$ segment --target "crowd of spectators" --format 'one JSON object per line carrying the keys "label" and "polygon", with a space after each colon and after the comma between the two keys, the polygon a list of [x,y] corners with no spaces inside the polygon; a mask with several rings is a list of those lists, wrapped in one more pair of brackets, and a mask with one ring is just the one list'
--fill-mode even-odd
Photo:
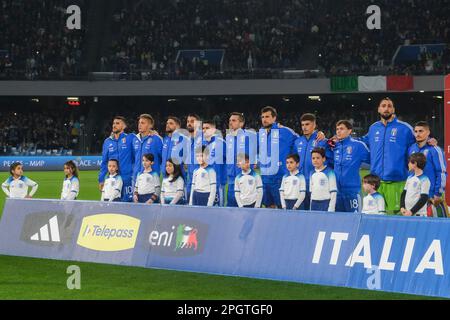
{"label": "crowd of spectators", "polygon": [[81,76],[83,72],[82,63],[82,52],[85,39],[85,30],[69,30],[66,26],[67,15],[66,10],[69,5],[76,4],[82,8],[86,8],[87,0],[45,0],[37,1],[15,0],[0,0],[0,78],[37,80],[42,79],[62,79]]}
{"label": "crowd of spectators", "polygon": [[220,66],[207,64],[206,60],[197,60],[176,59],[179,49],[225,49],[223,68],[229,71],[251,71],[259,69],[296,67],[299,63],[299,55],[311,28],[310,23],[314,14],[315,1],[297,0],[264,1],[258,0],[175,0],[171,1],[158,0],[134,2],[124,1],[123,7],[113,15],[113,33],[118,35],[111,48],[111,55],[101,58],[101,70],[111,68],[117,71],[127,71],[134,68],[151,70],[155,72],[166,70],[180,76],[196,71],[198,73],[218,72]]}
{"label": "crowd of spectators", "polygon": [[441,74],[450,71],[450,55],[449,46],[443,53],[434,55],[424,54],[414,63],[391,65],[392,59],[399,45],[450,43],[450,6],[444,4],[439,0],[403,0],[395,1],[381,0],[374,3],[381,8],[381,29],[369,30],[366,26],[366,21],[369,15],[364,13],[369,4],[362,0],[342,0],[338,4],[332,1],[326,1],[327,5],[325,13],[318,21],[318,39],[320,39],[320,64],[328,74],[383,73],[410,74],[421,74],[426,73]]}
{"label": "crowd of spectators", "polygon": [[[301,64],[301,53],[306,43],[316,46],[319,52],[316,62],[326,75],[379,73],[386,74],[442,74],[450,71],[450,49],[438,54],[425,54],[414,63],[391,65],[392,59],[399,45],[441,43],[450,43],[450,6],[442,6],[441,0],[403,0],[395,1],[381,0],[376,3],[381,8],[381,30],[369,30],[366,25],[367,18],[366,9],[371,3],[361,0],[345,0],[338,3],[331,0],[312,1],[302,0],[269,1],[241,0],[189,1],[183,0],[167,1],[143,1],[126,5],[113,16],[115,32],[119,35],[111,48],[110,57],[102,57],[102,68],[125,72],[143,69],[149,70],[157,78],[185,78],[187,74],[201,75],[206,79],[219,75],[250,74],[270,69],[297,69]],[[219,71],[217,66],[195,58],[190,61],[176,58],[179,49],[226,49],[224,66]],[[275,77],[266,71],[258,76]]]}
{"label": "crowd of spectators", "polygon": [[[87,0],[44,0],[40,1],[0,0],[0,78],[17,79],[62,79],[87,78],[86,62],[86,33],[97,32],[96,37],[107,33],[107,41],[98,41],[93,45],[102,46],[93,51],[101,52],[95,71],[113,71],[124,74],[123,79],[160,79],[208,79],[245,77],[256,78],[276,78],[284,76],[279,70],[292,69],[320,69],[320,75],[363,74],[442,74],[450,71],[450,5],[443,5],[442,0],[380,0],[375,3],[361,0],[313,0],[167,0],[111,1],[107,5],[119,4],[104,28],[108,30],[87,29],[90,10],[109,10],[100,6],[89,6]],[[415,62],[392,64],[392,59],[399,45],[446,43],[448,48],[438,53],[422,53]],[[66,26],[66,8],[72,4],[80,5],[83,13],[83,29],[69,31]],[[223,49],[225,54],[219,63],[198,56],[183,58],[179,50],[194,50]],[[366,9],[372,3],[381,8],[381,30],[368,30]],[[317,76],[317,73],[302,73],[303,77]]]}
{"label": "crowd of spectators", "polygon": [[0,135],[0,154],[7,155],[57,155],[72,154],[74,150],[78,147],[80,134],[84,126],[85,117],[82,115],[77,115],[66,112],[56,112],[41,110],[37,112],[22,111],[16,112],[5,112],[0,110],[0,128],[2,128]]}

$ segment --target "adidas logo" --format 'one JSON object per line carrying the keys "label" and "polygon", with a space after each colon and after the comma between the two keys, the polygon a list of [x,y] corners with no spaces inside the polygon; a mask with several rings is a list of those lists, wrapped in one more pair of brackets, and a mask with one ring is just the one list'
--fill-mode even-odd
{"label": "adidas logo", "polygon": [[35,241],[60,242],[60,237],[57,216],[55,215],[44,225],[40,228],[39,232],[38,232],[34,234],[30,237],[30,240]]}

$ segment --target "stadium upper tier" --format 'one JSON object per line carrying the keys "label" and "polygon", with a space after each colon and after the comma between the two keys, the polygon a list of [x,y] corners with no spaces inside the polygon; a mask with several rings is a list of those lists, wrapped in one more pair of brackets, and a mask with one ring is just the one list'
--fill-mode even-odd
{"label": "stadium upper tier", "polygon": [[[447,0],[402,0],[396,1],[380,0],[376,3],[381,9],[381,30],[369,30],[366,25],[368,1],[352,0],[333,1],[289,0],[159,0],[123,1],[45,0],[39,1],[1,0],[0,57],[0,79],[24,79],[35,80],[58,79],[84,79],[100,77],[115,79],[209,79],[315,77],[345,74],[442,74],[450,72],[450,6]],[[81,7],[81,30],[69,30],[66,26],[66,7],[75,3]]]}

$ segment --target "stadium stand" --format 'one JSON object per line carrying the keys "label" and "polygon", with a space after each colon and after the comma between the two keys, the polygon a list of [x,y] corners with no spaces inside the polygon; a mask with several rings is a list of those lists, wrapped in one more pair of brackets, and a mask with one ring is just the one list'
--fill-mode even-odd
{"label": "stadium stand", "polygon": [[0,79],[37,80],[49,80],[64,79],[81,76],[86,73],[82,66],[82,60],[85,30],[69,30],[65,27],[67,18],[66,9],[69,5],[76,3],[83,8],[87,7],[88,1],[50,0],[39,1],[1,0],[0,20],[2,24],[0,31]]}
{"label": "stadium stand", "polygon": [[[101,57],[101,70],[120,71],[149,70],[150,77],[186,79],[224,77],[237,77],[245,74],[257,77],[277,77],[276,69],[298,69],[306,65],[304,60],[308,50],[319,54],[308,64],[311,69],[319,67],[326,75],[347,73],[418,74],[442,74],[449,70],[449,47],[436,53],[422,53],[416,62],[390,64],[399,45],[448,43],[450,39],[449,6],[443,8],[435,0],[415,1],[379,1],[378,5],[383,8],[382,29],[373,31],[366,28],[366,16],[362,14],[368,8],[365,1],[344,1],[337,9],[334,1],[256,1],[160,1],[129,3],[113,16],[115,31],[119,36],[112,45],[110,57]],[[181,49],[205,50],[218,48],[226,50],[224,66],[220,70],[207,58],[179,59]]]}
{"label": "stadium stand", "polygon": [[[4,25],[0,32],[0,79],[88,79],[88,72],[117,72],[118,76],[112,79],[204,79],[259,78],[310,77],[351,74],[443,74],[450,71],[450,6],[442,6],[439,0],[415,1],[411,0],[395,1],[380,0],[376,3],[382,8],[382,30],[370,30],[366,28],[366,2],[345,0],[338,6],[331,0],[314,1],[302,0],[263,1],[249,0],[192,0],[113,1],[105,2],[107,9],[100,5],[89,5],[87,0],[74,1],[83,9],[83,30],[69,30],[60,26],[65,24],[65,6],[74,2],[49,0],[34,2],[19,0],[1,0],[1,19]],[[421,45],[416,61],[404,61],[395,59],[400,45],[410,50],[415,45]],[[107,23],[102,24],[97,20],[99,10],[105,11]],[[88,57],[95,57],[91,67],[87,68]],[[441,46],[435,50],[426,47],[433,44]],[[96,34],[89,34],[90,24]],[[95,39],[88,44],[89,35]]]}
{"label": "stadium stand", "polygon": [[212,64],[206,59],[192,58],[176,59],[180,49],[225,49],[226,69],[235,72],[247,72],[256,69],[266,69],[295,67],[299,65],[299,53],[308,33],[308,26],[314,7],[312,1],[281,1],[277,4],[273,3],[267,7],[267,2],[254,0],[238,1],[151,1],[136,3],[125,1],[123,7],[113,15],[113,27],[118,36],[112,44],[110,57],[102,57],[102,61],[101,70],[127,71],[131,68],[146,69],[156,72],[164,70],[181,77],[186,77],[193,72],[202,75],[218,72],[221,66]]}
{"label": "stadium stand", "polygon": [[435,54],[423,53],[414,63],[402,63],[391,65],[392,60],[399,45],[406,45],[446,43],[450,43],[450,6],[442,6],[442,2],[434,0],[414,1],[391,1],[383,0],[376,3],[381,8],[382,16],[382,30],[369,30],[360,26],[366,24],[366,16],[361,14],[363,8],[367,6],[367,2],[361,0],[353,1],[345,0],[336,5],[331,1],[326,1],[327,5],[325,13],[318,23],[318,36],[320,40],[321,54],[320,64],[328,74],[357,73],[419,74],[443,74],[450,70],[449,59],[450,50],[448,44],[445,50]]}
{"label": "stadium stand", "polygon": [[2,129],[0,136],[0,155],[45,156],[72,155],[74,150],[79,144],[79,140],[81,131],[84,126],[85,117],[82,115],[72,115],[66,112],[52,112],[48,110],[42,110],[39,112],[30,112],[24,111],[20,112],[0,112],[0,126]]}

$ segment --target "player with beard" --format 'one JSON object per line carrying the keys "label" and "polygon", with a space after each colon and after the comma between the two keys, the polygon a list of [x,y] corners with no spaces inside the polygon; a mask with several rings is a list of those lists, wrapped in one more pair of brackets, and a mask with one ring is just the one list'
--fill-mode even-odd
{"label": "player with beard", "polygon": [[121,200],[125,202],[131,202],[133,197],[132,178],[134,161],[133,140],[135,136],[132,134],[126,134],[124,131],[127,127],[125,118],[121,116],[116,116],[113,120],[111,136],[105,139],[102,150],[102,162],[98,177],[99,189],[103,190],[104,183],[106,174],[108,173],[107,164],[108,166],[108,161],[114,159],[118,161],[120,170],[120,174],[123,180],[123,186],[121,192],[122,198]]}
{"label": "player with beard", "polygon": [[240,154],[246,154],[249,156],[249,160],[252,165],[256,164],[257,146],[257,133],[252,129],[244,129],[245,119],[244,114],[239,112],[231,112],[229,119],[229,128],[226,135],[226,168],[228,188],[227,197],[227,207],[238,207],[235,197],[234,183],[236,178],[242,171],[239,165],[237,156]]}
{"label": "player with beard", "polygon": [[186,194],[190,195],[191,191],[192,179],[194,170],[199,167],[198,161],[196,159],[195,154],[195,150],[202,147],[202,129],[200,116],[196,114],[189,114],[187,117],[186,127],[189,133],[189,137],[186,138],[187,142],[185,147],[186,153],[184,157],[184,169],[186,173]]}
{"label": "player with beard", "polygon": [[386,97],[381,100],[378,107],[378,112],[380,116],[380,120],[371,125],[367,134],[362,139],[370,149],[371,174],[379,176],[381,180],[381,184],[378,192],[384,196],[386,203],[386,211],[389,215],[400,211],[400,198],[403,191],[408,174],[408,149],[415,141],[414,130],[408,123],[398,120],[395,111],[394,103],[391,99]]}
{"label": "player with beard", "polygon": [[[180,132],[181,123],[180,119],[174,116],[168,116],[166,123],[166,135],[163,139],[162,156],[162,166],[165,167],[167,160],[172,159],[175,164],[182,164],[183,156],[183,148],[180,148],[183,144],[186,138],[186,136]],[[181,171],[184,178],[185,173],[183,166],[181,166]],[[166,176],[166,170],[161,170],[164,178]]]}
{"label": "player with beard", "polygon": [[298,136],[292,129],[280,125],[277,121],[277,113],[276,109],[270,106],[266,106],[261,111],[261,122],[262,126],[258,133],[258,139],[259,153],[258,164],[261,170],[263,186],[263,203],[266,208],[281,208],[281,201],[279,191],[283,176],[288,173],[286,166],[286,159],[288,155],[293,153],[294,149],[294,142]]}
{"label": "player with beard", "polygon": [[424,173],[429,179],[431,183],[429,197],[429,201],[432,206],[429,206],[429,211],[430,209],[434,216],[447,216],[446,210],[447,206],[444,200],[445,186],[446,188],[447,169],[444,151],[438,146],[432,146],[427,143],[429,141],[431,132],[429,124],[423,120],[415,124],[414,131],[417,142],[410,146],[408,154],[421,153],[425,155],[426,159],[426,164],[424,169]]}

